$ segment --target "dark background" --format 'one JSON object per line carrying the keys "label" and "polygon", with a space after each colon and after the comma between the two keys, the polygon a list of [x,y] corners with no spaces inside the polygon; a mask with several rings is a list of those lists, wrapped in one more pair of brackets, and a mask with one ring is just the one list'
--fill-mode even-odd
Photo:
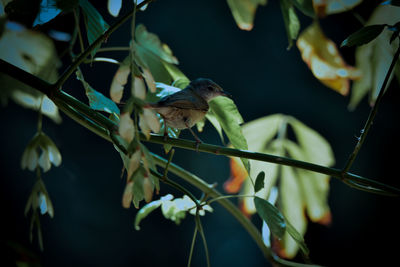
{"label": "dark background", "polygon": [[[2,225],[1,229],[2,253],[7,254],[5,266],[14,255],[4,241],[17,242],[36,253],[44,266],[186,266],[194,225],[193,217],[189,216],[178,226],[163,218],[160,211],[156,211],[143,221],[141,231],[134,231],[135,209],[126,210],[120,205],[125,182],[120,177],[122,165],[119,155],[110,144],[64,116],[62,125],[56,125],[46,118],[44,122],[44,130],[54,141],[62,152],[63,162],[59,168],[53,168],[43,176],[55,209],[55,216],[52,220],[46,215],[41,217],[45,251],[40,254],[35,237],[32,246],[29,242],[29,221],[23,214],[25,204],[35,180],[35,174],[20,169],[20,161],[24,148],[36,131],[37,114],[9,102],[8,107],[1,109],[0,117],[2,128],[0,141]],[[159,0],[137,15],[137,23],[144,23],[148,30],[157,34],[163,42],[168,44],[180,62],[180,69],[191,79],[202,77],[211,78],[232,94],[245,122],[276,113],[292,115],[323,135],[333,147],[338,169],[344,165],[366,120],[370,107],[365,99],[353,113],[347,110],[349,99],[322,85],[312,74],[301,59],[298,49],[294,47],[287,52],[287,39],[278,1],[270,1],[267,6],[258,8],[254,29],[249,32],[239,30],[225,1],[169,1]],[[329,199],[333,221],[328,227],[310,223],[305,239],[311,251],[311,260],[318,264],[332,266],[393,265],[398,259],[400,231],[397,217],[399,199],[373,195],[350,188],[333,178]],[[385,96],[371,131],[352,168],[352,172],[400,187],[398,168],[398,84],[395,80]],[[223,209],[214,204],[215,212],[203,218],[212,266],[269,266],[259,249],[244,229]],[[177,149],[173,161],[211,183],[217,182],[220,190],[224,181],[229,177],[229,162],[225,157]],[[321,21],[323,31],[338,44],[361,26],[350,13],[330,16]],[[116,66],[104,63],[83,67],[86,79],[95,89],[107,94]],[[109,38],[106,46],[127,46],[131,31],[128,22]],[[207,143],[221,144],[216,131],[208,124],[200,138]],[[65,91],[79,97],[83,96],[84,91],[80,84],[71,78],[64,87]],[[205,266],[204,252],[199,238],[193,260],[193,266]],[[53,22],[56,27],[73,28],[72,16],[66,15]],[[370,1],[355,9],[367,20],[374,5]],[[105,11],[106,0],[96,3],[109,24],[116,20]],[[354,64],[353,49],[340,49],[348,63]],[[303,30],[312,20],[299,14]],[[161,196],[174,191],[166,185],[162,185]],[[149,145],[152,151],[163,154],[162,149],[157,145]],[[130,1],[123,1],[128,7],[122,14],[130,10]],[[116,53],[114,58],[123,58],[125,53]],[[189,133],[183,132],[182,138],[192,138]],[[254,223],[261,225],[256,217]]]}

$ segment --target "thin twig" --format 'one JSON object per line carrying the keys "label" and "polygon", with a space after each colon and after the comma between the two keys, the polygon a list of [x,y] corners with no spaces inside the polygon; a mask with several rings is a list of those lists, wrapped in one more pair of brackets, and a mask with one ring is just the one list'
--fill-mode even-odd
{"label": "thin twig", "polygon": [[[85,49],[85,51],[78,56],[59,78],[57,82],[53,86],[54,90],[59,90],[60,88],[65,82],[74,72],[79,65],[88,57],[93,50],[103,42],[116,30],[130,18],[134,14],[135,8],[123,16],[115,23],[103,34],[99,36],[96,40]],[[135,7],[139,9],[143,6],[151,2],[153,0],[145,0]]]}
{"label": "thin twig", "polygon": [[390,66],[386,74],[385,78],[383,82],[378,96],[372,109],[371,110],[365,125],[363,129],[361,130],[361,134],[355,147],[342,171],[343,174],[346,174],[350,169],[354,161],[358,154],[360,149],[363,144],[370,129],[373,123],[374,119],[376,115],[387,85],[392,72],[398,60],[400,53],[400,44],[398,48],[394,55]]}

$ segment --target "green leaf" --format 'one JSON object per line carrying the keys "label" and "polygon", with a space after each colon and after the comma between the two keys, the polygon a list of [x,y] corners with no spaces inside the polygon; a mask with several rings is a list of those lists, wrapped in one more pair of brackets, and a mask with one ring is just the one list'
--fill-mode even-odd
{"label": "green leaf", "polygon": [[166,62],[174,64],[178,64],[178,60],[173,55],[171,51],[166,44],[161,43],[161,42],[157,35],[154,34],[147,31],[145,25],[141,24],[136,27],[135,36],[138,46],[145,49],[147,53],[151,53]]}
{"label": "green leaf", "polygon": [[293,40],[296,40],[299,33],[300,27],[300,23],[295,11],[295,10],[290,0],[280,0],[280,4],[283,17],[287,34],[289,43],[288,48],[289,49],[291,48],[293,44]]}
{"label": "green leaf", "polygon": [[303,254],[307,255],[309,254],[309,250],[302,235],[298,232],[290,222],[286,220],[286,228],[287,232],[296,242],[299,246],[303,253]]}
{"label": "green leaf", "polygon": [[265,172],[263,171],[261,171],[257,176],[255,183],[255,189],[254,187],[255,192],[257,192],[261,190],[261,188],[262,190],[264,186]]}
{"label": "green leaf", "polygon": [[143,206],[137,213],[135,219],[134,226],[136,230],[140,230],[140,226],[139,225],[142,220],[147,217],[150,213],[156,209],[161,206],[162,202],[161,198],[160,200],[153,201]]}
{"label": "green leaf", "polygon": [[[241,129],[240,124],[243,123],[243,119],[238,110],[236,106],[232,100],[226,97],[220,97],[215,98],[209,102],[210,108],[214,114],[231,143],[235,148],[243,150],[248,150],[247,142],[243,134]],[[242,161],[248,173],[250,173],[250,167],[249,160],[245,158],[241,158]]]}
{"label": "green leaf", "polygon": [[92,88],[84,79],[82,74],[80,70],[76,71],[77,79],[81,81],[84,87],[85,91],[86,94],[89,100],[89,104],[92,109],[106,112],[111,114],[113,113],[120,114],[120,111],[116,104],[110,99],[105,96],[101,93]]}
{"label": "green leaf", "polygon": [[366,26],[362,28],[356,32],[352,34],[341,43],[341,47],[346,46],[350,47],[353,46],[358,46],[369,43],[373,40],[382,32],[386,25],[384,24],[380,24],[382,25],[374,25]]}
{"label": "green leaf", "polygon": [[253,28],[253,24],[256,11],[258,5],[266,5],[267,1],[268,0],[227,0],[227,2],[229,6],[233,16],[239,28],[243,30],[247,30],[249,31]]}
{"label": "green leaf", "polygon": [[221,125],[214,114],[212,110],[210,110],[206,115],[206,117],[211,123],[217,131],[219,135],[222,142],[223,143],[225,142],[222,130],[222,126]]}
{"label": "green leaf", "polygon": [[297,8],[304,14],[310,17],[314,18],[315,16],[315,14],[312,0],[291,0],[291,3]]}
{"label": "green leaf", "polygon": [[[83,11],[87,33],[87,37],[89,42],[89,44],[91,44],[106,31],[109,27],[109,26],[105,21],[101,15],[91,3],[87,0],[79,0],[79,3]],[[97,49],[101,46],[99,44],[91,53],[92,59],[96,53]]]}
{"label": "green leaf", "polygon": [[265,221],[269,228],[272,234],[273,234],[279,239],[280,239],[284,236],[286,228],[286,223],[284,217],[278,209],[266,200],[258,197],[254,197],[254,202],[257,212],[261,218]]}
{"label": "green leaf", "polygon": [[39,13],[37,15],[34,22],[33,23],[33,28],[37,25],[43,24],[53,19],[58,15],[60,14],[62,10],[58,8],[57,9],[56,1],[54,0],[42,0],[40,7]]}

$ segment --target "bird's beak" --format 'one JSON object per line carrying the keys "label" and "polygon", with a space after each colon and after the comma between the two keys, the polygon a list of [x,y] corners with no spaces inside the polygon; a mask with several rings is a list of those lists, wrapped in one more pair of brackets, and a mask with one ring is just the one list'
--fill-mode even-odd
{"label": "bird's beak", "polygon": [[221,95],[229,98],[232,98],[232,96],[229,92],[225,91],[222,90],[221,93]]}

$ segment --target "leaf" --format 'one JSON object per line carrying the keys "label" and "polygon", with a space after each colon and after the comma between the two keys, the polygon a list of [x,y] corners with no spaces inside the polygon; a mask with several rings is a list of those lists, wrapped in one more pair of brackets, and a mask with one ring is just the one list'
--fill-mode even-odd
{"label": "leaf", "polygon": [[313,18],[315,17],[315,13],[313,5],[313,0],[291,0],[292,4],[297,8],[304,14],[308,16]]}
{"label": "leaf", "polygon": [[329,143],[319,133],[312,129],[293,117],[289,117],[288,123],[292,126],[296,136],[298,142],[301,148],[304,152],[307,157],[305,160],[307,160],[313,163],[322,165],[327,166],[332,166],[335,162],[333,152],[331,147]]}
{"label": "leaf", "polygon": [[258,5],[266,5],[267,1],[268,0],[227,0],[227,2],[229,6],[233,16],[237,24],[240,29],[249,31],[253,28],[253,24],[256,11]]}
{"label": "leaf", "polygon": [[101,93],[92,88],[84,79],[81,71],[79,70],[75,73],[77,73],[77,79],[81,81],[85,89],[85,92],[89,100],[89,104],[92,109],[106,112],[112,114],[112,113],[119,114],[120,114],[120,111],[116,104],[110,99],[105,96]]}
{"label": "leaf", "polygon": [[[51,83],[55,83],[58,77],[57,68],[59,64],[55,47],[51,39],[37,31],[32,31],[19,24],[12,22],[7,22],[4,27],[4,31],[0,38],[0,58],[38,77]],[[42,111],[44,115],[48,116],[56,123],[61,123],[61,118],[58,109],[53,102],[41,93],[19,81],[1,73],[0,78],[2,87],[0,94],[5,102],[10,98],[18,104],[31,109],[38,110],[43,99]]]}
{"label": "leaf", "polygon": [[118,131],[120,135],[125,141],[129,143],[133,140],[135,131],[135,128],[132,120],[129,113],[122,113],[120,117],[119,126],[119,127]]}
{"label": "leaf", "polygon": [[380,25],[374,25],[366,26],[362,28],[356,32],[352,34],[342,42],[341,46],[347,46],[349,47],[354,46],[358,46],[369,43],[373,40],[382,32],[386,25],[382,24]]}
{"label": "leaf", "polygon": [[[106,32],[109,27],[110,26],[106,23],[101,15],[91,3],[87,0],[79,0],[79,3],[83,11],[87,33],[87,37],[89,42],[89,44],[91,44],[99,37]],[[96,53],[97,49],[101,46],[99,44],[91,53],[92,59]]]}
{"label": "leaf", "polygon": [[122,5],[122,0],[108,0],[108,6],[107,4],[108,10],[109,12],[112,16],[117,17],[121,9]]}
{"label": "leaf", "polygon": [[162,44],[158,36],[152,33],[148,32],[143,24],[141,24],[136,27],[135,36],[137,43],[139,47],[143,48],[146,53],[150,53],[156,56],[166,62],[174,64],[178,64],[178,60],[174,57],[166,44]]}
{"label": "leaf", "polygon": [[257,176],[255,183],[254,191],[257,192],[261,190],[264,186],[265,172],[263,171],[261,171]]}
{"label": "leaf", "polygon": [[280,239],[284,236],[286,229],[286,223],[284,218],[280,211],[274,206],[266,200],[258,197],[254,197],[254,204],[256,208],[257,212],[261,218],[265,221],[273,235],[274,235],[279,239]]}
{"label": "leaf", "polygon": [[[281,182],[279,190],[280,194],[280,201],[282,209],[282,212],[285,217],[287,222],[292,224],[297,231],[303,236],[305,233],[307,226],[307,221],[304,212],[304,207],[305,207],[302,193],[300,189],[300,185],[297,178],[295,171],[292,167],[282,166],[281,169],[281,177],[280,182]],[[299,247],[298,242],[292,238],[289,233],[285,233],[285,234],[282,240],[283,245],[282,250],[278,252],[282,256],[288,258],[293,258],[297,254]]]}
{"label": "leaf", "polygon": [[291,48],[293,44],[293,40],[296,40],[300,29],[300,23],[295,11],[295,10],[290,0],[280,0],[280,4],[283,17],[287,34],[289,44],[287,49]]}
{"label": "leaf", "polygon": [[[145,218],[153,211],[159,207],[160,207],[163,201],[163,200],[160,199],[160,200],[153,201],[143,206],[136,214],[134,225],[136,230],[140,230],[140,226],[139,225],[141,221]],[[171,197],[173,196],[171,195],[170,195]]]}
{"label": "leaf", "polygon": [[58,2],[55,0],[42,0],[40,6],[40,10],[36,17],[34,22],[33,23],[33,27],[37,26],[38,25],[46,23],[53,19],[58,15],[60,14],[62,10],[58,8],[56,4]]}
{"label": "leaf", "polygon": [[[395,41],[390,45],[391,31],[383,31],[376,39],[365,45],[356,48],[355,56],[356,60],[356,67],[360,69],[362,74],[361,79],[357,80],[353,83],[351,96],[349,105],[349,109],[352,110],[356,107],[363,97],[365,97],[369,92],[369,103],[373,105],[377,97],[382,86],[383,82],[392,60],[395,52],[400,42]],[[366,25],[385,24],[393,25],[398,22],[400,15],[400,7],[387,5],[381,6],[380,4],[373,12]],[[389,86],[393,77],[393,73],[389,78],[387,86]],[[395,71],[398,71],[400,65],[396,65]]]}
{"label": "leaf", "polygon": [[222,142],[223,143],[225,142],[224,139],[222,128],[221,124],[219,122],[214,114],[212,110],[208,110],[210,111],[206,114],[206,117],[211,123],[217,131],[219,135]]}
{"label": "leaf", "polygon": [[343,95],[348,95],[350,80],[360,78],[361,73],[356,69],[347,65],[341,56],[335,44],[324,35],[318,23],[319,22],[314,22],[300,34],[296,44],[300,51],[303,60],[309,67],[315,77],[325,85],[338,92]]}
{"label": "leaf", "polygon": [[400,6],[400,0],[388,0],[384,2],[380,5],[387,5]]}
{"label": "leaf", "polygon": [[302,235],[303,234],[300,234],[290,222],[286,220],[286,228],[287,232],[299,246],[303,253],[303,254],[307,255],[309,254],[309,250]]}
{"label": "leaf", "polygon": [[[323,224],[329,224],[331,220],[330,208],[328,203],[329,183],[329,176],[313,172],[300,169],[297,169],[296,171],[306,206],[307,214],[310,219],[314,222],[317,222]],[[284,140],[283,144],[286,150],[290,157],[299,160],[308,160],[307,156],[304,152],[299,145],[289,140]]]}
{"label": "leaf", "polygon": [[[233,146],[238,149],[247,150],[248,148],[247,142],[243,134],[241,129],[240,124],[243,123],[243,119],[238,110],[236,106],[232,100],[226,97],[217,97],[209,102],[210,108],[215,115],[225,133]],[[242,161],[248,173],[250,173],[250,167],[249,160],[245,158],[242,158]]]}
{"label": "leaf", "polygon": [[361,0],[313,0],[313,3],[314,9],[318,17],[324,17],[328,15],[340,13],[349,11],[353,8],[358,5],[363,1]]}
{"label": "leaf", "polygon": [[110,87],[110,96],[113,101],[117,103],[120,103],[121,99],[122,99],[124,87],[126,85],[131,69],[130,71],[130,66],[128,60],[125,59],[121,64],[114,76]]}

